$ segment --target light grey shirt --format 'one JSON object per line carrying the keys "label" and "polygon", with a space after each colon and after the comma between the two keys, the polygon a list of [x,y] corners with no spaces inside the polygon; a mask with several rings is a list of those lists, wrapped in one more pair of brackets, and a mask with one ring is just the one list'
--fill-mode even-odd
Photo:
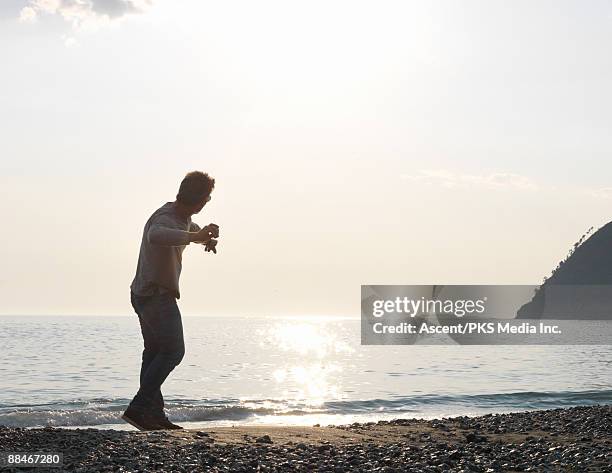
{"label": "light grey shirt", "polygon": [[179,281],[182,265],[182,254],[185,247],[190,243],[189,232],[198,232],[201,228],[189,219],[182,217],[175,212],[174,203],[168,202],[153,213],[145,224],[140,249],[136,274],[130,287],[133,293],[140,295],[152,295],[158,292],[171,292],[176,298],[180,298]]}

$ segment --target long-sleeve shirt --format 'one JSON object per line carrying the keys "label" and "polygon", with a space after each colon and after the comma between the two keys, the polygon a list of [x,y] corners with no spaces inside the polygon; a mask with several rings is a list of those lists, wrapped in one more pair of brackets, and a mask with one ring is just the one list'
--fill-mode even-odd
{"label": "long-sleeve shirt", "polygon": [[152,214],[145,225],[141,242],[136,274],[130,287],[133,292],[138,295],[152,295],[158,292],[171,292],[176,298],[180,298],[179,281],[182,265],[182,254],[185,247],[190,243],[189,232],[196,232],[200,230],[199,226],[192,222],[190,218],[184,218],[177,214],[173,202],[168,202]]}

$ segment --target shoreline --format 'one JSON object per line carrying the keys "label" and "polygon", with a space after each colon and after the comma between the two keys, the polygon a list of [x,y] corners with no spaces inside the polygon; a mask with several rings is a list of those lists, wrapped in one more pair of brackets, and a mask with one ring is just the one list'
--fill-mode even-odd
{"label": "shoreline", "polygon": [[417,419],[401,419],[345,425],[300,427],[296,426],[252,425],[148,432],[88,429],[36,428],[11,428],[0,426],[0,452],[30,452],[51,451],[64,453],[62,468],[11,469],[3,471],[63,471],[86,472],[93,471],[264,472],[316,471],[337,473],[358,471],[405,472],[426,472],[569,471],[612,472],[612,404],[470,417],[465,416],[429,420]]}

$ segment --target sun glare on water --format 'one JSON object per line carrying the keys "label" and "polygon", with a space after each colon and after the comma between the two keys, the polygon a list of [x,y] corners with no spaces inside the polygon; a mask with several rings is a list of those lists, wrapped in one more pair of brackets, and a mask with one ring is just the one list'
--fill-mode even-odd
{"label": "sun glare on water", "polygon": [[287,322],[277,324],[268,330],[264,338],[266,343],[270,343],[273,347],[282,351],[298,353],[301,355],[307,355],[323,359],[332,353],[351,352],[352,350],[347,343],[339,339],[333,332],[333,328],[329,323],[323,322],[314,322],[310,323],[298,322],[294,323]]}
{"label": "sun glare on water", "polygon": [[335,333],[333,324],[323,321],[304,322],[300,321],[278,323],[263,331],[261,344],[262,348],[274,350],[282,353],[286,362],[272,371],[272,377],[282,389],[282,395],[285,399],[300,401],[310,406],[316,406],[330,400],[337,400],[342,398],[342,391],[338,380],[342,367],[334,355],[354,352],[352,348]]}

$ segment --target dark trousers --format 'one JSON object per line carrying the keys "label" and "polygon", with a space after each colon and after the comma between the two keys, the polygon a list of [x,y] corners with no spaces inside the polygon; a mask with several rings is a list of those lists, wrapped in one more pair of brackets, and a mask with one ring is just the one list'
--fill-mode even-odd
{"label": "dark trousers", "polygon": [[144,342],[144,349],[142,353],[142,363],[140,373],[140,388],[130,404],[132,408],[147,411],[155,415],[164,415],[164,401],[161,391],[161,386],[169,374],[183,359],[185,352],[181,315],[175,297],[170,293],[141,296],[131,293],[131,303],[138,317]]}

